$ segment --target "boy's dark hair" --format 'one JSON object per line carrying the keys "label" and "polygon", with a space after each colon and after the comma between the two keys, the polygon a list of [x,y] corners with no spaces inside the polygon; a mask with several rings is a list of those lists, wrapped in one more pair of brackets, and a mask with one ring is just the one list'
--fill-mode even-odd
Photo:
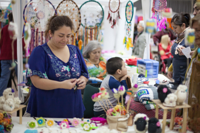
{"label": "boy's dark hair", "polygon": [[9,13],[8,18],[10,22],[13,22],[13,14],[11,13]]}
{"label": "boy's dark hair", "polygon": [[122,65],[122,60],[123,62],[122,58],[118,57],[112,57],[114,58],[110,58],[107,62],[106,65],[107,73],[112,75],[115,74],[118,69],[120,69],[121,71]]}

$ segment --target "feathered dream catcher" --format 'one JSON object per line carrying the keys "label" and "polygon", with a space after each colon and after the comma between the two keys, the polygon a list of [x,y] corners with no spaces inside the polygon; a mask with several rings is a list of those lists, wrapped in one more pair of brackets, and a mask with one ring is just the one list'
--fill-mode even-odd
{"label": "feathered dream catcher", "polygon": [[119,13],[120,5],[120,0],[109,0],[109,1],[108,5],[109,9],[107,20],[109,20],[109,24],[110,22],[112,26],[111,25],[111,29],[112,27],[113,29],[116,24],[118,20],[119,18],[120,20],[120,11]]}
{"label": "feathered dream catcher", "polygon": [[126,48],[127,48],[128,51],[130,47],[133,47],[131,35],[132,29],[132,25],[131,23],[133,18],[134,10],[134,6],[131,0],[129,0],[126,5],[125,10],[126,25],[125,23],[126,30],[126,37],[125,35],[124,40],[123,44],[124,43]]}
{"label": "feathered dream catcher", "polygon": [[[156,20],[157,22],[157,28],[158,28],[157,30],[159,31],[166,28],[165,24],[167,21],[167,19],[163,17],[162,18],[162,13],[165,9],[167,6],[167,1],[165,0],[154,0],[153,3],[153,5],[152,10],[153,14],[152,18]],[[165,11],[168,12],[168,10]]]}
{"label": "feathered dream catcher", "polygon": [[87,44],[89,40],[97,40],[98,38],[99,30],[103,21],[104,17],[104,10],[101,4],[97,1],[93,0],[90,0],[85,2],[80,6],[81,14],[81,24],[84,29],[84,42],[85,46]]}
{"label": "feathered dream catcher", "polygon": [[72,21],[74,25],[73,36],[72,34],[71,44],[76,45],[76,39],[78,39],[79,28],[81,24],[81,15],[80,10],[77,4],[72,0],[64,0],[60,2],[56,9],[58,15],[64,15],[69,17]]}
{"label": "feathered dream catcher", "polygon": [[[53,16],[56,12],[55,8],[52,3],[48,0],[38,0],[37,2],[33,1],[31,1],[25,5],[23,12],[24,28],[27,22],[30,24],[31,28],[31,37],[30,44],[31,45],[27,46],[28,51],[31,53],[33,49],[39,45],[43,44],[43,43],[47,42],[48,38],[44,36],[46,35],[45,34],[46,24],[49,18]],[[25,33],[24,31],[25,29],[23,29],[24,34]]]}

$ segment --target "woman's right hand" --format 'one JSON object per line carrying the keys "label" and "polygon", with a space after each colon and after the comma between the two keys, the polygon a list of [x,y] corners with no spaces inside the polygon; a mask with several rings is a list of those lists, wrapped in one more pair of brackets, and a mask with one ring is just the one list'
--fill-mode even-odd
{"label": "woman's right hand", "polygon": [[77,79],[73,78],[75,79],[70,79],[62,81],[61,84],[62,82],[62,87],[60,87],[66,89],[70,89],[74,88],[77,82]]}
{"label": "woman's right hand", "polygon": [[167,78],[172,78],[173,76],[173,72],[168,72],[167,76],[169,77]]}

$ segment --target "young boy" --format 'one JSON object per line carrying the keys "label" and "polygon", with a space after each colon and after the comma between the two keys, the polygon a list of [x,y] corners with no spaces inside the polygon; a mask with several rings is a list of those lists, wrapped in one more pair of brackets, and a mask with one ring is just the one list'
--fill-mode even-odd
{"label": "young boy", "polygon": [[[112,90],[114,88],[119,89],[117,88],[121,85],[123,85],[127,91],[128,88],[126,82],[126,78],[128,77],[127,72],[127,68],[125,67],[125,63],[122,59],[118,57],[114,57],[114,58],[109,59],[106,64],[107,73],[108,73],[106,77],[104,79],[101,84],[101,87],[104,87],[107,91],[108,92],[110,97],[108,99],[113,106],[117,105],[117,100],[114,96]],[[105,114],[105,113],[102,107],[105,103],[108,103],[104,100],[100,100],[102,101],[96,102],[95,101],[94,108],[94,116],[97,117],[102,115]],[[110,106],[109,104],[109,108],[112,108],[111,104]],[[100,102],[100,104],[98,103]]]}

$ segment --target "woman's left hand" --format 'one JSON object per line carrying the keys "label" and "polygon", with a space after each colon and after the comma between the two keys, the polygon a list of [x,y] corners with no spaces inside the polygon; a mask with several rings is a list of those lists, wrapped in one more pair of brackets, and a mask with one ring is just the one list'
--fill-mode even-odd
{"label": "woman's left hand", "polygon": [[88,80],[86,77],[82,76],[78,79],[77,78],[77,82],[78,88],[76,89],[84,89]]}
{"label": "woman's left hand", "polygon": [[178,50],[179,55],[184,55],[182,51],[182,49],[186,48],[184,47],[179,47]]}

